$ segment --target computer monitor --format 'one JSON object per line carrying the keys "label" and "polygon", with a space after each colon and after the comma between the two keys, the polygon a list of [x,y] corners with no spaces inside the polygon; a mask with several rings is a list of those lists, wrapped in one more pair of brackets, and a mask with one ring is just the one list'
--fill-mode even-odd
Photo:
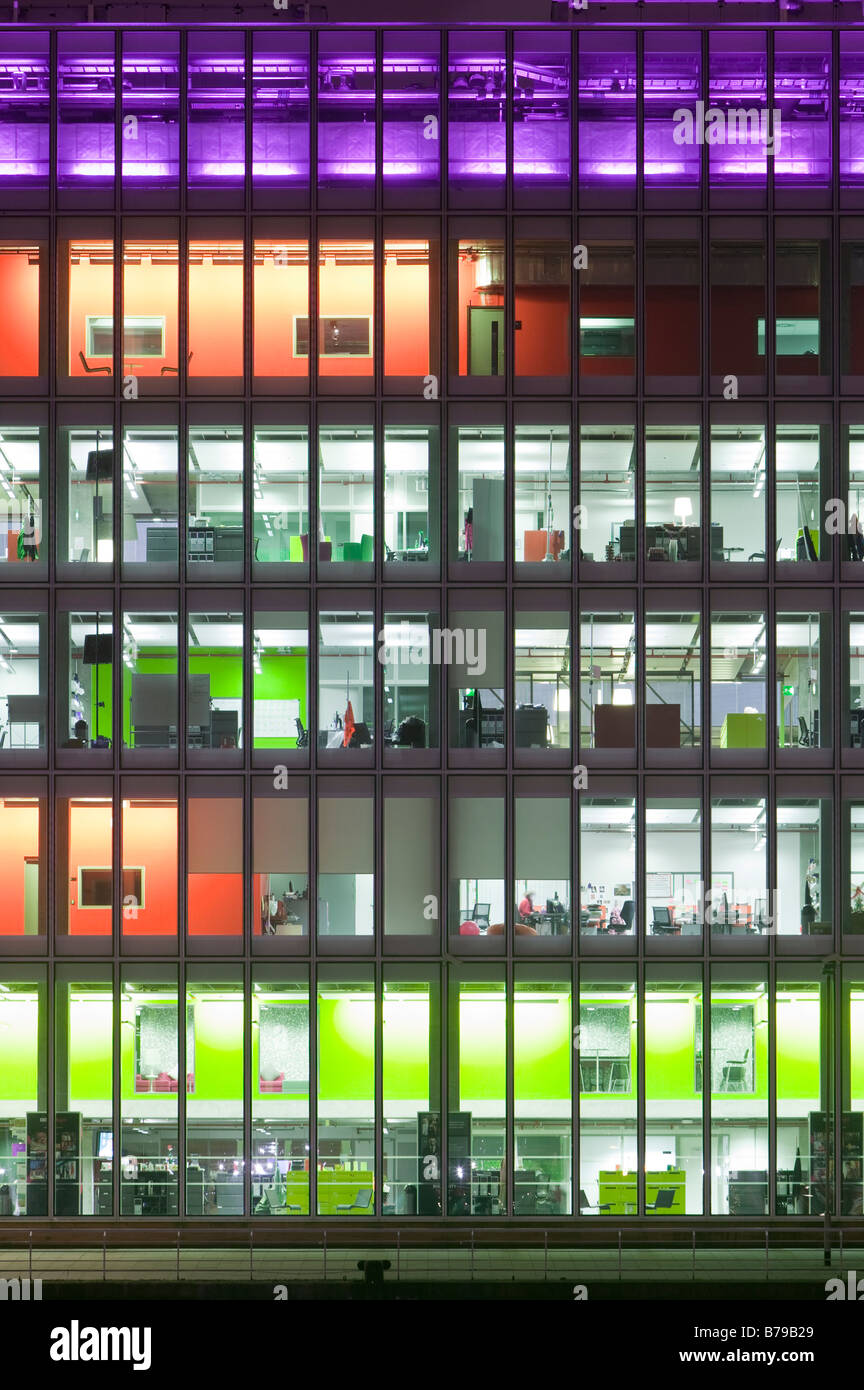
{"label": "computer monitor", "polygon": [[654,925],[665,926],[672,926],[672,915],[669,907],[662,907],[654,906],[652,910],[653,912],[653,921]]}
{"label": "computer monitor", "polygon": [[557,906],[554,900],[546,900],[546,913],[552,915],[557,911]]}
{"label": "computer monitor", "polygon": [[97,1155],[100,1160],[113,1160],[113,1134],[111,1130],[106,1131],[100,1131],[98,1135],[98,1144]]}

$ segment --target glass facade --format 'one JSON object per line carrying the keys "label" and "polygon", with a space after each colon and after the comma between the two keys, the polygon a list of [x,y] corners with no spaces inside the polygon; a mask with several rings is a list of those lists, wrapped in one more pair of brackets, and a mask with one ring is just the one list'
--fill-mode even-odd
{"label": "glass facade", "polygon": [[0,37],[0,300],[0,571],[0,1217],[118,1221],[236,1217],[593,1221],[861,1216],[864,989],[864,605],[857,593],[864,550],[864,169],[861,38],[836,29],[608,28],[590,13],[580,25],[501,28],[250,27],[15,30]]}

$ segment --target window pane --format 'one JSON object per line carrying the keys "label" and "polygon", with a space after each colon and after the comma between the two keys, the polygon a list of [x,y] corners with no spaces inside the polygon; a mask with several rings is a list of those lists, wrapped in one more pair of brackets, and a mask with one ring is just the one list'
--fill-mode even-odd
{"label": "window pane", "polygon": [[346,795],[342,789],[325,784],[319,793],[318,816],[318,899],[317,912],[318,934],[322,937],[373,937],[375,929],[374,841],[374,796],[365,778],[352,781],[352,795]]}
{"label": "window pane", "polygon": [[189,796],[187,804],[187,923],[189,936],[241,936],[243,927],[243,802],[239,795],[208,795],[196,792]]}
{"label": "window pane", "polygon": [[375,1001],[373,981],[363,969],[342,967],[337,975],[325,967],[319,974],[317,1009],[318,1062],[318,1215],[336,1216],[367,1215],[374,1214],[375,1167],[374,1154],[375,1085]]}
{"label": "window pane", "polygon": [[387,610],[384,615],[383,644],[379,645],[378,659],[383,665],[384,699],[384,739],[394,748],[413,749],[438,746],[439,706],[438,668],[442,659],[443,642],[437,613]]}
{"label": "window pane", "polygon": [[515,429],[515,558],[517,562],[542,563],[546,566],[536,577],[555,579],[556,572],[551,562],[569,561],[571,529],[570,502],[570,432],[567,426],[537,426],[517,425]]}
{"label": "window pane", "polygon": [[635,517],[635,432],[632,426],[613,424],[605,425],[581,424],[580,429],[580,506],[577,514],[579,553],[580,559],[597,562],[625,561],[635,564],[636,546]]}
{"label": "window pane", "polygon": [[636,814],[634,797],[610,794],[579,796],[580,934],[593,936],[610,932],[615,935],[634,934],[637,927],[637,890],[635,870],[636,842]]}
{"label": "window pane", "polygon": [[375,126],[376,72],[374,44],[368,31],[335,33],[325,31],[320,34],[318,70],[318,178],[320,188],[333,188],[372,185],[375,175]]}
{"label": "window pane", "polygon": [[266,33],[257,31],[253,33],[252,116],[253,178],[258,196],[262,201],[269,193],[276,201],[283,190],[303,189],[309,182],[309,96],[310,84],[308,38],[305,34]]}
{"label": "window pane", "polygon": [[528,749],[569,748],[571,717],[571,653],[569,612],[517,611],[515,617],[515,688],[514,733],[515,747]]}
{"label": "window pane", "polygon": [[[711,1212],[733,1216],[768,1214],[768,1017],[769,1005],[765,968],[729,965],[715,968],[712,974],[710,1025],[711,1051],[710,1076],[711,1108]],[[703,1057],[697,1057],[697,1074],[704,1078]],[[787,1207],[778,1202],[778,1212]]]}
{"label": "window pane", "polygon": [[701,743],[701,623],[699,614],[664,613],[653,611],[646,616],[645,649],[646,746],[650,748],[698,748]]}
{"label": "window pane", "polygon": [[403,966],[386,969],[383,1004],[383,1140],[384,1144],[383,1215],[441,1215],[441,1124],[439,1038],[441,1001],[438,969],[434,967]]}
{"label": "window pane", "polygon": [[309,301],[309,244],[306,238],[256,237],[254,241],[253,305],[254,325],[254,373],[256,378],[283,381],[287,377],[304,385],[309,373],[308,325]]}
{"label": "window pane", "polygon": [[770,932],[774,919],[769,909],[768,878],[768,823],[765,797],[722,796],[711,799],[711,884],[706,896],[707,904],[706,920],[710,920],[712,933],[739,936]]}
{"label": "window pane", "polygon": [[189,614],[187,688],[187,736],[189,748],[229,751],[242,747],[243,667],[243,616],[240,612],[218,613],[194,612]]}
{"label": "window pane", "polygon": [[384,434],[384,547],[385,561],[416,565],[437,564],[439,551],[438,451],[439,447],[438,431],[434,428],[386,426]]}
{"label": "window pane", "polygon": [[359,748],[371,746],[374,735],[374,700],[375,654],[373,614],[369,612],[322,612],[319,618],[319,748]]}
{"label": "window pane", "polygon": [[122,917],[124,938],[139,937],[176,937],[178,916],[178,804],[176,799],[146,796],[147,784],[128,781],[124,790],[143,793],[134,797],[124,797],[122,805],[122,848],[123,860]]}
{"label": "window pane", "polygon": [[544,980],[524,968],[518,972],[514,987],[514,1131],[515,1147],[513,1215],[565,1215],[571,1213],[571,1131],[573,1048],[572,1002],[569,972],[547,967]]}
{"label": "window pane", "polygon": [[192,1055],[186,1056],[187,1121],[186,1216],[243,1215],[244,1142],[243,1137],[243,1052],[245,1025],[244,995],[241,979],[231,966],[192,967],[187,985],[187,1037],[190,1026],[193,1033]]}
{"label": "window pane", "polygon": [[5,726],[6,736],[0,744],[1,750],[38,749],[46,747],[47,707],[47,655],[45,639],[46,619],[44,614],[11,612],[0,624],[0,638],[3,644],[0,650],[0,715]]}
{"label": "window pane", "polygon": [[[790,797],[784,794],[778,799],[777,816],[778,891],[776,908],[778,932],[783,935],[830,936],[833,931],[834,905],[833,876],[833,805],[830,798],[815,795]],[[853,853],[853,870],[859,862]],[[853,872],[852,899],[856,879]],[[850,930],[844,921],[843,930]],[[808,791],[805,783],[801,792]]]}
{"label": "window pane", "polygon": [[634,980],[614,966],[584,966],[580,976],[580,1001],[577,1057],[580,1077],[580,1145],[579,1212],[587,1216],[623,1216],[637,1212],[637,1051],[638,1005]]}
{"label": "window pane", "polygon": [[487,971],[480,977],[464,966],[450,983],[455,996],[455,1008],[451,1016],[448,1056],[449,1070],[448,1163],[447,1211],[452,1216],[501,1214],[506,1211],[505,1147],[506,1143],[506,987],[497,970]]}
{"label": "window pane", "polygon": [[503,936],[505,925],[505,800],[494,778],[491,786],[481,789],[451,783],[448,823],[450,881],[448,891],[448,923],[451,937],[472,936]]}
{"label": "window pane", "polygon": [[778,612],[776,629],[778,700],[777,704],[778,746],[798,750],[832,746],[831,710],[833,665],[829,654],[832,650],[832,614],[825,612]]}
{"label": "window pane", "polygon": [[44,967],[32,966],[25,971],[28,978],[20,978],[17,969],[0,971],[0,1150],[0,1210],[4,1216],[47,1216],[47,999]]}
{"label": "window pane", "polygon": [[253,438],[253,563],[308,563],[309,521],[309,450],[308,431],[303,428],[269,427],[256,428]]}
{"label": "window pane", "polygon": [[253,691],[254,749],[284,749],[308,745],[307,669],[308,639],[308,616],[302,612],[261,611],[254,615],[253,640]]}
{"label": "window pane", "polygon": [[309,935],[308,823],[309,811],[308,792],[297,783],[276,795],[260,794],[253,795],[253,872],[252,893],[253,935],[296,937]]}
{"label": "window pane", "polygon": [[436,191],[440,173],[440,81],[439,42],[437,34],[395,32],[391,31],[384,34],[383,79],[383,173],[385,187],[394,203],[402,197],[403,189]]}
{"label": "window pane", "polygon": [[[157,965],[149,968],[125,966],[121,988],[121,1213],[125,1217],[177,1216],[179,1067],[178,1007],[176,971],[171,967]],[[194,1035],[191,1010],[187,1016],[186,1053],[187,1078],[195,1078]]]}
{"label": "window pane", "polygon": [[646,1150],[645,1159],[645,1210],[648,1215],[702,1214],[702,1188],[703,1169],[701,1072],[702,1032],[702,988],[700,967],[668,965],[648,968],[645,1005]]}
{"label": "window pane", "polygon": [[0,110],[0,175],[6,187],[35,193],[47,191],[49,172],[49,115],[50,93],[49,66],[49,36],[47,32],[14,34],[7,32],[4,38],[4,73],[8,85],[6,91],[14,94],[13,100],[6,100]]}
{"label": "window pane", "polygon": [[310,1149],[309,1145],[310,1019],[308,984],[305,971],[254,966],[251,1008],[253,1046],[252,1145],[252,1215],[309,1215]]}
{"label": "window pane", "polygon": [[244,372],[243,304],[244,278],[242,241],[228,238],[190,240],[188,250],[188,311],[187,374],[191,381],[237,379],[233,384],[235,392]]}
{"label": "window pane", "polygon": [[766,748],[766,631],[765,614],[755,612],[712,613],[711,700],[712,746],[720,749]]}
{"label": "window pane", "polygon": [[105,191],[110,198],[115,170],[114,150],[115,138],[115,71],[113,34],[81,34],[63,32],[58,37],[58,182],[61,188],[80,188],[84,186]]}
{"label": "window pane", "polygon": [[374,561],[374,439],[371,427],[345,428],[322,428],[319,432],[319,563],[340,562],[361,563],[370,567]]}
{"label": "window pane", "polygon": [[[60,967],[55,986],[55,1067],[54,1114],[55,1165],[54,1216],[111,1216],[113,1212],[112,1174],[114,1157],[112,1068],[113,1046],[113,995],[109,968],[88,966],[84,975]],[[35,1155],[29,1174],[37,1175],[41,1138],[40,1115],[32,1115],[32,1146],[28,1131],[28,1149]]]}
{"label": "window pane", "polygon": [[122,175],[126,191],[138,185],[149,190],[160,188],[176,190],[179,177],[179,36],[175,33],[161,34],[153,31],[142,34],[126,31],[123,36],[122,129]]}
{"label": "window pane", "polygon": [[701,533],[700,516],[701,432],[698,426],[646,425],[645,455],[646,477],[646,551],[648,561],[656,562],[699,561],[701,553]]}
{"label": "window pane", "polygon": [[193,33],[188,36],[188,181],[191,188],[216,191],[242,187],[245,168],[245,66],[243,37],[221,32]]}
{"label": "window pane", "polygon": [[727,425],[711,424],[711,513],[710,562],[766,562],[766,513],[765,509],[766,439],[764,427],[755,424]]}
{"label": "window pane", "polygon": [[456,475],[457,491],[455,499],[455,526],[451,526],[451,561],[504,562],[505,476],[505,454],[504,431],[496,426],[478,427],[463,426],[457,429],[455,440],[458,470]]}
{"label": "window pane", "polygon": [[580,658],[580,746],[588,748],[634,748],[636,733],[636,678],[637,674],[635,616],[632,612],[583,612],[581,619]]}
{"label": "window pane", "polygon": [[47,834],[45,798],[31,792],[19,794],[16,781],[4,781],[0,786],[0,868],[5,886],[5,905],[0,926],[0,936],[35,937],[44,935],[47,910],[47,860],[43,844]]}
{"label": "window pane", "polygon": [[701,828],[702,808],[697,797],[653,795],[646,800],[646,897],[647,931],[654,936],[701,936],[702,866]]}
{"label": "window pane", "polygon": [[788,967],[793,973],[777,983],[776,1011],[777,1079],[777,1211],[790,1215],[820,1216],[833,1209],[833,1143],[830,1139],[822,1087],[822,1028],[821,989],[817,979],[806,966]]}
{"label": "window pane", "polygon": [[518,782],[515,803],[515,932],[517,936],[561,937],[570,935],[570,851],[571,837],[569,796],[528,794]]}
{"label": "window pane", "polygon": [[179,450],[177,429],[171,427],[126,427],[123,433],[123,482],[122,486],[123,566],[128,578],[155,577],[152,567],[159,566],[165,578],[176,578],[178,561],[179,486],[178,473]]}
{"label": "window pane", "polygon": [[451,32],[449,36],[448,121],[449,180],[455,192],[465,197],[470,190],[476,200],[481,188],[493,194],[503,192],[506,164],[506,64],[503,35],[496,33],[471,34]]}

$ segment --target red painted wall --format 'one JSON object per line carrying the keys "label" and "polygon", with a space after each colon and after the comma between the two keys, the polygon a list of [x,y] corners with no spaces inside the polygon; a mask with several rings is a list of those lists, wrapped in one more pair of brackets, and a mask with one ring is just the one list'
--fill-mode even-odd
{"label": "red painted wall", "polygon": [[384,375],[409,376],[426,376],[429,372],[429,344],[430,336],[429,313],[429,268],[423,265],[397,264],[395,258],[386,258],[384,272],[385,320]]}
{"label": "red painted wall", "polygon": [[[372,264],[337,265],[334,258],[327,258],[319,267],[319,311],[322,318],[330,316],[374,315],[374,276]],[[319,361],[319,374],[323,377],[343,376],[370,377],[373,373],[373,357],[322,357]],[[370,349],[374,352],[374,324]]]}
{"label": "red painted wall", "polygon": [[308,375],[308,357],[294,357],[294,318],[308,316],[308,267],[301,265],[277,265],[268,258],[255,267],[253,284],[254,340],[254,373],[258,376],[304,377]]}
{"label": "red painted wall", "polygon": [[242,931],[243,910],[242,905],[242,874],[226,874],[201,873],[187,875],[187,902],[189,934],[194,936],[239,935]]}
{"label": "red painted wall", "polygon": [[[634,289],[629,286],[585,286],[580,293],[580,315],[587,318],[633,318],[635,313]],[[583,377],[600,376],[631,376],[635,371],[634,357],[580,357],[580,372]]]}
{"label": "red painted wall", "polygon": [[189,377],[243,377],[243,269],[241,265],[204,263],[189,266],[189,306],[188,349],[192,354],[188,367]]}
{"label": "red painted wall", "polygon": [[515,294],[515,317],[522,327],[515,330],[515,374],[522,376],[565,376],[569,374],[569,293],[566,286],[529,287],[517,287]]}
{"label": "red painted wall", "polygon": [[[122,919],[124,936],[175,935],[177,928],[177,805],[160,807],[127,807],[123,815],[123,857],[125,865],[144,868],[144,907],[139,907],[137,918]],[[81,909],[78,900],[78,870],[80,866],[108,866],[112,861],[111,846],[112,812],[108,805],[76,806],[70,808],[70,842],[68,880],[69,935],[107,936],[111,931],[111,909]]]}
{"label": "red painted wall", "polygon": [[667,286],[646,287],[646,373],[650,375],[691,376],[700,373],[700,299],[698,286]]}
{"label": "red painted wall", "polygon": [[27,858],[37,858],[39,851],[39,807],[35,805],[24,807],[4,807],[0,813],[0,882],[2,886],[2,909],[0,913],[0,936],[24,935],[25,881],[25,862]]}
{"label": "red painted wall", "polygon": [[765,372],[765,358],[757,353],[757,320],[765,317],[765,294],[760,286],[723,286],[712,291],[710,304],[711,320],[711,371],[715,374],[760,375]]}
{"label": "red painted wall", "polygon": [[2,309],[2,330],[0,334],[0,377],[38,377],[39,362],[39,265],[30,265],[27,256],[22,254],[1,254],[0,259],[0,305]]}

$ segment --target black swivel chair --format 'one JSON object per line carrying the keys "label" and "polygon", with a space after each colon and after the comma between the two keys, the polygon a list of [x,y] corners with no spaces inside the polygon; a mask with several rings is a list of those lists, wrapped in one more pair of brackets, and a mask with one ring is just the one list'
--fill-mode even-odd
{"label": "black swivel chair", "polygon": [[587,1211],[607,1211],[611,1210],[612,1203],[602,1203],[592,1204],[588,1199],[584,1191],[580,1189],[579,1196],[579,1204],[580,1214],[583,1214]]}
{"label": "black swivel chair", "polygon": [[78,356],[84,370],[88,374],[112,374],[112,368],[109,366],[91,366],[86,359],[82,350],[79,350]]}
{"label": "black swivel chair", "polygon": [[799,716],[799,732],[798,747],[812,747],[813,745],[811,738],[811,734],[806,721],[803,716]]}
{"label": "black swivel chair", "polygon": [[622,905],[620,912],[623,924],[623,926],[610,926],[609,930],[619,933],[628,932],[632,929],[635,915],[635,902],[632,900],[625,900]]}
{"label": "black swivel chair", "polygon": [[676,1189],[659,1189],[654,1203],[646,1203],[646,1211],[667,1210],[673,1207],[676,1195]]}

